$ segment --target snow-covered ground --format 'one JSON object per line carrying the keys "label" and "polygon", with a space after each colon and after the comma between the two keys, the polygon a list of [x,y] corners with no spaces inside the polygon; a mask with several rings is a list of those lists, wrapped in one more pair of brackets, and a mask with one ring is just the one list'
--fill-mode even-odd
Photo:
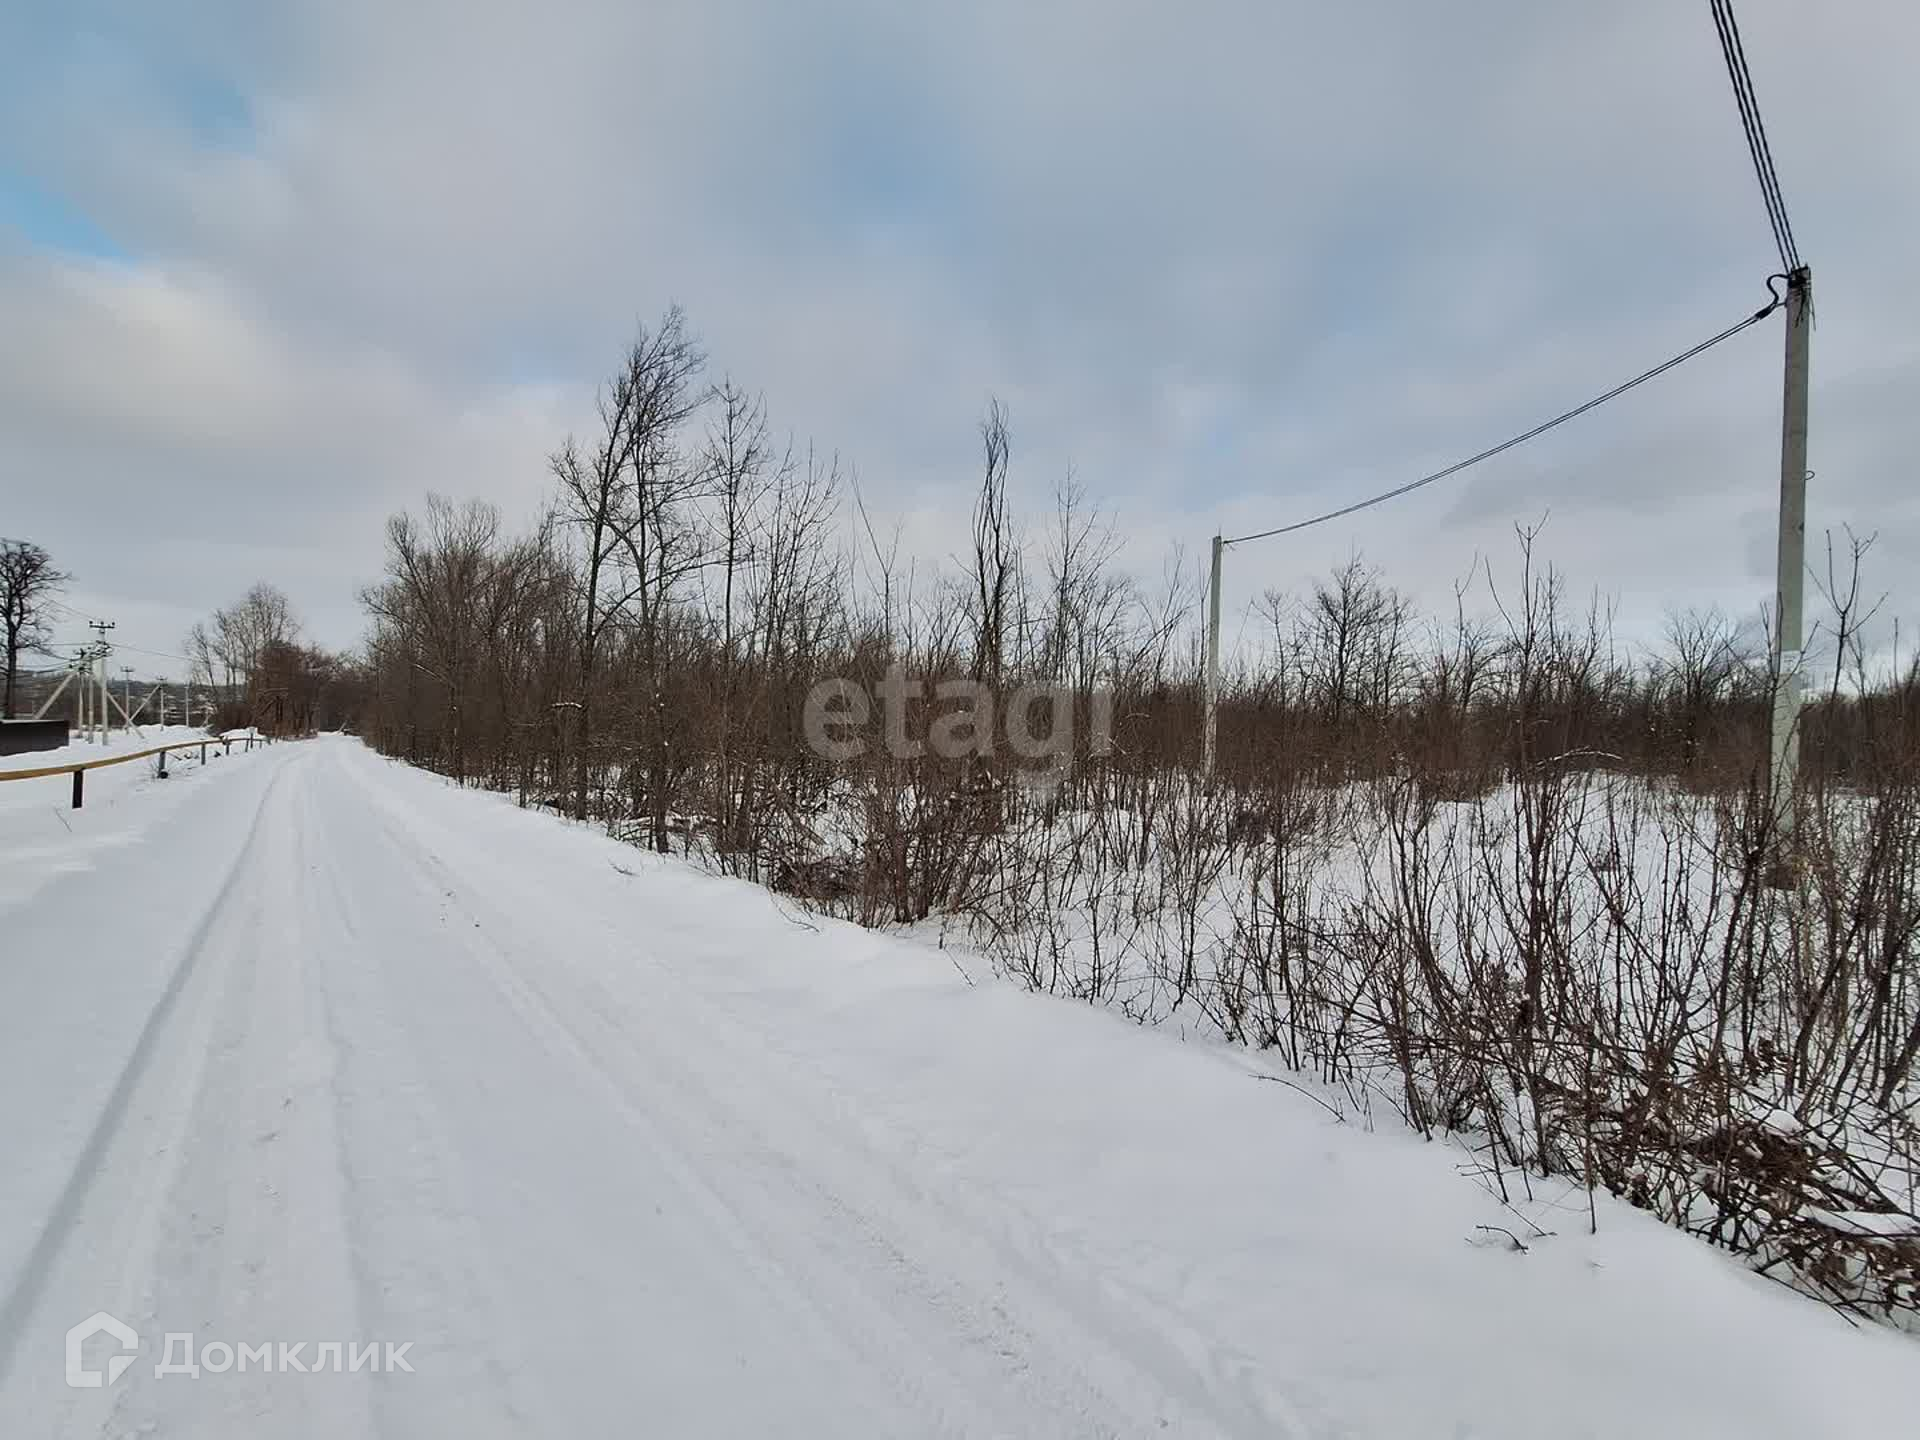
{"label": "snow-covered ground", "polygon": [[[7,952],[4,910],[40,889],[57,875],[94,865],[98,852],[139,840],[197,784],[201,768],[199,742],[206,741],[209,774],[223,764],[239,762],[198,728],[146,726],[143,735],[115,731],[106,746],[76,741],[58,749],[0,757],[0,955]],[[87,771],[82,810],[72,810],[69,774],[8,779],[9,775],[61,765],[82,764],[177,743],[183,747],[169,757],[169,779],[159,782],[157,758],[143,758]],[[173,864],[191,863],[192,856],[174,857]]]}
{"label": "snow-covered ground", "polygon": [[[1456,1151],[1345,1125],[1241,1052],[1133,1027],[1107,1012],[965,975],[947,954],[787,911],[777,899],[323,738],[132,784],[70,838],[12,852],[0,917],[0,1436],[1513,1436],[1882,1436],[1906,1432],[1920,1408],[1920,1350],[1910,1338],[1847,1322],[1624,1206],[1548,1191],[1523,1220],[1458,1171]],[[283,1366],[155,1376],[170,1331],[207,1346],[408,1344],[409,1371],[293,1373]],[[138,1354],[113,1383],[69,1388],[62,1358],[67,1329],[104,1310],[138,1332]],[[95,1336],[80,1356],[98,1375],[114,1342]],[[0,847],[31,815],[0,808]]]}
{"label": "snow-covered ground", "polygon": [[0,756],[0,777],[14,771],[38,769],[58,765],[94,762],[165,745],[193,743],[209,739],[206,731],[197,727],[147,725],[136,732],[118,728],[112,731],[104,744],[77,738],[70,739],[67,745],[55,749]]}

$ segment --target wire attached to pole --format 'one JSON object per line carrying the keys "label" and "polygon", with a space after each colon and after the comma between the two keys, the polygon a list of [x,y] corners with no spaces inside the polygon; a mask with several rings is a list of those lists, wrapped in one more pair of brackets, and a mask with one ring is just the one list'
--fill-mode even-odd
{"label": "wire attached to pole", "polygon": [[1765,129],[1737,21],[1732,8],[1732,0],[1709,0],[1710,6],[1750,152],[1783,269],[1791,274],[1802,267]]}
{"label": "wire attached to pole", "polygon": [[1287,525],[1224,540],[1223,545],[1236,545],[1299,531],[1350,515],[1424,488],[1513,449],[1616,398],[1728,340],[1769,317],[1784,303],[1776,293],[1768,305],[1710,338],[1568,411],[1465,459],[1403,485],[1337,509]]}

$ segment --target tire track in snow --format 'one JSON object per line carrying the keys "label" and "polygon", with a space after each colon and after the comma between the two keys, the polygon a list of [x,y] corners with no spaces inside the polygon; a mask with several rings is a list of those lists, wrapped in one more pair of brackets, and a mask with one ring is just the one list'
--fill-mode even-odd
{"label": "tire track in snow", "polygon": [[[190,1096],[166,1148],[173,1164],[155,1202],[163,1223],[156,1245],[129,1251],[127,1264],[145,1277],[154,1297],[154,1324],[239,1343],[369,1339],[358,1301],[338,1168],[338,1115],[327,1080],[332,1064],[314,991],[306,898],[316,841],[311,802],[315,760],[300,762],[271,830],[252,851],[249,875],[205,940],[221,984],[207,983],[195,1034],[181,1037],[194,1052]],[[233,1374],[200,1386],[160,1385],[148,1370],[114,1390],[114,1433],[366,1435],[373,1433],[366,1377],[303,1383],[269,1373]]]}
{"label": "tire track in snow", "polygon": [[[473,1232],[466,1201],[472,1187],[449,1144],[447,1124],[404,1024],[408,1002],[392,982],[391,968],[414,962],[409,943],[419,937],[394,930],[391,911],[368,927],[356,918],[363,907],[379,912],[388,885],[408,870],[406,851],[369,846],[358,824],[360,790],[332,785],[318,790],[311,829],[314,864],[305,892],[308,948],[322,959],[313,968],[312,988],[328,1043],[335,1126],[334,1180],[340,1194],[362,1333],[397,1333],[447,1355],[445,1326],[458,1322],[469,1335],[510,1335],[486,1238]],[[457,1396],[436,1395],[434,1423],[470,1434],[489,1433],[486,1422],[503,1418],[519,1434],[541,1410],[538,1377],[513,1373],[490,1348],[478,1354],[477,1372],[462,1377]],[[372,1433],[408,1438],[420,1432],[405,1412],[406,1395],[373,1391]],[[367,892],[365,860],[380,854],[381,892]],[[340,862],[354,855],[361,883],[353,884]]]}
{"label": "tire track in snow", "polygon": [[[470,926],[445,926],[437,913],[433,929],[438,943],[411,957],[386,946],[391,979],[422,965],[438,964],[428,991],[460,990],[447,1003],[470,1006],[481,995],[493,995],[504,1020],[537,1050],[515,1067],[516,1085],[567,1098],[568,1109],[594,1114],[607,1105],[623,1131],[618,1151],[646,1156],[647,1167],[661,1170],[675,1198],[691,1202],[669,1208],[677,1234],[705,1256],[713,1304],[728,1295],[738,1327],[766,1341],[772,1333],[797,1337],[781,1344],[797,1356],[825,1344],[835,1347],[830,1362],[848,1384],[839,1394],[850,1410],[871,1400],[859,1387],[872,1385],[871,1348],[891,1343],[884,1333],[869,1334],[867,1347],[854,1346],[769,1254],[645,1107],[635,1108],[578,1049],[578,1042],[545,1013],[502,962],[492,936],[469,934]],[[384,879],[412,879],[410,904],[443,910],[457,894],[464,901],[468,885],[422,852],[422,836],[384,813],[357,776],[348,790],[369,803],[353,811],[353,819],[369,833],[355,836],[354,853],[381,855]],[[866,1415],[853,1433],[928,1433],[929,1406],[899,1399],[882,1415]],[[540,1184],[553,1186],[552,1201],[564,1205],[566,1192],[582,1184],[604,1185],[610,1177],[583,1172],[541,1177]],[[433,1045],[416,1027],[408,1050],[425,1056]],[[441,1084],[458,1087],[479,1078],[456,1071],[440,1075]],[[401,1000],[393,1013],[418,1027],[422,1019]],[[627,1295],[582,1293],[577,1298],[586,1305]],[[464,1050],[456,1056],[456,1067],[471,1060]],[[532,1236],[537,1253],[550,1248]]]}
{"label": "tire track in snow", "polygon": [[274,770],[257,805],[245,839],[230,864],[220,887],[183,944],[165,985],[149,1013],[4,1303],[0,1305],[0,1382],[11,1377],[27,1324],[42,1298],[47,1282],[115,1142],[122,1135],[133,1100],[147,1075],[184,991],[194,978],[208,940],[247,875],[254,849],[265,834],[267,817],[291,767],[284,762]]}
{"label": "tire track in snow", "polygon": [[[698,1154],[705,1136],[742,1133],[733,1176],[751,1181],[727,1193],[684,1164],[683,1180],[742,1235],[782,1240],[782,1259],[802,1264],[811,1295],[835,1297],[824,1322],[858,1326],[857,1348],[874,1354],[900,1350],[902,1309],[937,1326],[892,1367],[895,1381],[922,1379],[903,1393],[924,1404],[926,1377],[944,1375],[944,1409],[962,1417],[954,1433],[972,1433],[1014,1415],[1050,1414],[1049,1433],[1145,1433],[1155,1403],[1171,1409],[1161,1420],[1183,1434],[1303,1435],[1338,1433],[1290,1413],[1283,1398],[1247,1385],[1236,1358],[1167,1344],[1169,1335],[1127,1323],[1104,1290],[1062,1270],[1060,1257],[1009,1236],[1003,1214],[994,1223],[911,1180],[889,1161],[793,1099],[762,1058],[728,1037],[733,1025],[656,960],[646,970],[678,1025],[646,1024],[578,969],[571,944],[534,933],[540,902],[514,890],[507,874],[465,875],[443,860],[422,828],[423,816],[362,784],[393,851],[423,873],[430,889],[486,920],[471,948],[532,1029],[611,1097],[637,1133],[663,1135],[677,1156]],[[1239,1383],[1206,1386],[1208,1413],[1191,1412],[1192,1385],[1142,1383],[1171,1360],[1185,1376],[1231,1374]],[[1016,1407],[978,1405],[983,1387],[1019,1397]],[[731,1076],[732,1104],[712,1087],[715,1075]],[[834,1263],[808,1265],[824,1238]],[[518,931],[521,944],[502,945],[492,937]],[[1074,1338],[1071,1355],[1057,1337]]]}

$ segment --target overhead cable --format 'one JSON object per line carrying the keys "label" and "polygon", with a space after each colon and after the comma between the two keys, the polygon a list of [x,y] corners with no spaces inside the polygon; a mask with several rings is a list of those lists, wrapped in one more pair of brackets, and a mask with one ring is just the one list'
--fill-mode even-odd
{"label": "overhead cable", "polygon": [[1225,545],[1236,545],[1307,529],[1378,505],[1441,481],[1515,448],[1614,399],[1730,339],[1770,316],[1783,302],[1776,296],[1768,305],[1730,327],[1642,373],[1581,404],[1500,443],[1415,480],[1326,513],[1278,527],[1224,540]]}

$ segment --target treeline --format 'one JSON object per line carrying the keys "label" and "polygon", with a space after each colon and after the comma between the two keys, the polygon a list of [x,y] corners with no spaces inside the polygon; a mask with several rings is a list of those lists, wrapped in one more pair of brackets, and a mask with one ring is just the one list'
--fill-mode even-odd
{"label": "treeline", "polygon": [[[217,730],[253,725],[272,735],[296,735],[356,723],[365,706],[364,670],[355,659],[306,643],[288,598],[277,587],[262,581],[232,605],[217,609],[207,621],[193,626],[185,642],[186,684],[191,719],[205,718]],[[28,655],[61,655],[70,665],[79,646],[52,644],[55,612],[78,615],[58,599],[74,577],[58,568],[46,548],[30,541],[0,538],[0,718],[13,719],[21,710],[23,661]],[[69,709],[78,703],[77,690],[67,702]]]}
{"label": "treeline", "polygon": [[389,522],[386,575],[369,589],[364,734],[384,751],[742,875],[862,924],[939,923],[1030,986],[1114,1006],[1147,1023],[1190,1012],[1418,1128],[1465,1135],[1499,1194],[1519,1197],[1530,1174],[1563,1174],[1615,1192],[1834,1301],[1882,1315],[1920,1314],[1920,1239],[1897,1222],[1920,1204],[1915,1072],[1920,1053],[1920,667],[1876,668],[1862,643],[1861,542],[1828,562],[1822,671],[1801,723],[1802,783],[1787,811],[1770,794],[1767,731],[1776,685],[1764,640],[1714,613],[1675,615],[1659,645],[1623,645],[1598,601],[1577,605],[1522,531],[1510,565],[1477,571],[1448,617],[1425,616],[1357,559],[1294,594],[1266,595],[1219,703],[1217,774],[1201,775],[1204,706],[1199,595],[1178,555],[1156,589],[1120,568],[1118,532],[1068,483],[1045,519],[1023,528],[1010,502],[1011,429],[997,405],[982,419],[979,479],[959,562],[930,570],[907,558],[829,456],[777,436],[761,400],[707,363],[677,310],[641,334],[601,390],[596,428],[557,449],[544,521],[511,535],[490,506],[439,499]]}
{"label": "treeline", "polygon": [[[1151,594],[1118,568],[1119,536],[1073,485],[1061,488],[1050,520],[1024,534],[1009,503],[1010,426],[996,405],[981,424],[981,477],[962,565],[930,572],[908,560],[847,487],[837,459],[776,438],[762,401],[729,377],[709,384],[704,355],[677,309],[641,335],[600,393],[597,429],[555,452],[546,519],[528,535],[507,535],[494,507],[439,498],[389,521],[386,577],[366,590],[368,733],[382,748],[462,779],[514,790],[527,800],[639,831],[658,850],[687,834],[751,875],[799,858],[785,848],[820,797],[869,770],[922,797],[995,789],[1029,763],[995,743],[961,756],[896,757],[876,742],[860,766],[828,765],[803,733],[805,698],[836,676],[872,692],[892,665],[929,687],[964,676],[1005,692],[1037,682],[1072,692],[1081,722],[1067,781],[1078,800],[1142,774],[1193,771],[1199,763],[1204,701],[1198,593],[1179,575]],[[1462,587],[1455,615],[1427,618],[1357,558],[1296,595],[1269,593],[1256,609],[1261,641],[1225,675],[1219,714],[1219,782],[1257,792],[1279,771],[1332,781],[1406,769],[1450,794],[1469,795],[1540,764],[1670,777],[1704,788],[1763,783],[1773,681],[1764,643],[1715,612],[1673,616],[1663,646],[1622,647],[1600,603],[1570,607],[1561,575],[1535,567],[1532,534],[1522,533],[1505,583],[1491,564]],[[1919,671],[1868,673],[1856,568],[1835,577],[1834,665],[1804,712],[1802,755],[1811,775],[1853,780],[1911,761],[1920,738]],[[1115,731],[1097,756],[1085,721],[1097,694],[1110,697]],[[913,701],[904,732],[924,737],[940,706]]]}
{"label": "treeline", "polygon": [[251,726],[273,736],[297,736],[356,723],[367,702],[364,672],[354,659],[302,642],[302,627],[286,595],[270,583],[259,582],[233,605],[216,609],[210,619],[192,626],[186,641],[190,685],[213,698],[211,726],[217,731]]}

